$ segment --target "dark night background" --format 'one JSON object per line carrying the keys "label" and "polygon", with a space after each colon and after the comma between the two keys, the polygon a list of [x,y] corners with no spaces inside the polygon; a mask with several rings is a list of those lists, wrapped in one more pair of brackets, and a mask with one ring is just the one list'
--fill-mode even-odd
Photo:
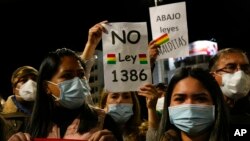
{"label": "dark night background", "polygon": [[[67,47],[77,51],[82,51],[87,39],[88,29],[95,24],[103,20],[107,20],[111,22],[138,22],[147,21],[148,27],[150,27],[149,16],[149,7],[154,5],[153,0],[83,0],[79,1],[69,0],[45,0],[41,1],[35,0],[0,0],[0,45],[1,49],[0,68],[0,92],[5,98],[12,93],[10,80],[12,72],[18,67],[25,65],[30,65],[38,69],[41,62],[46,53],[57,48]],[[250,6],[248,1],[238,0],[186,0],[187,8],[187,15],[189,35],[189,41],[202,40],[208,40],[214,38],[218,42],[219,48],[232,47],[248,50],[249,42],[250,22]],[[160,0],[159,4],[179,2],[182,0]],[[150,28],[148,28],[149,36],[149,40],[151,40]],[[97,48],[101,49],[101,45]]]}

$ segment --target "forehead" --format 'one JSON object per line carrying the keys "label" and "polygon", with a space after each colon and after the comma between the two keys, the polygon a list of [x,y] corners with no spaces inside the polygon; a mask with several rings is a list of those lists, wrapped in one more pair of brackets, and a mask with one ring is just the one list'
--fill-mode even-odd
{"label": "forehead", "polygon": [[203,92],[208,94],[209,96],[209,92],[208,92],[200,81],[192,77],[189,77],[185,78],[181,80],[177,83],[176,84],[173,90],[173,93],[182,93],[190,95],[197,93],[199,93]]}
{"label": "forehead", "polygon": [[72,56],[64,56],[63,58],[62,56],[61,63],[59,66],[58,71],[59,73],[67,70],[76,70],[83,69],[83,68],[80,63],[81,62],[74,57]]}
{"label": "forehead", "polygon": [[217,63],[218,66],[224,66],[230,63],[241,64],[249,64],[249,61],[246,55],[242,53],[224,53],[226,54],[222,54],[218,60]]}

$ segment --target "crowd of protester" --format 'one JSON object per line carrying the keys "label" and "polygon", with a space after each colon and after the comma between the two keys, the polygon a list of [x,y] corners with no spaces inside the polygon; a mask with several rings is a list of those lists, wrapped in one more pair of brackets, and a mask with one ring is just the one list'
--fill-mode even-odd
{"label": "crowd of protester", "polygon": [[[68,139],[96,141],[197,141],[230,141],[230,129],[236,125],[250,125],[250,69],[249,60],[246,54],[242,50],[234,48],[229,48],[221,49],[216,55],[212,56],[206,69],[198,67],[187,66],[181,67],[175,71],[169,82],[163,82],[155,84],[151,83],[142,85],[137,91],[114,92],[103,89],[98,104],[94,103],[91,96],[89,82],[90,72],[95,60],[94,57],[94,52],[101,39],[102,35],[105,31],[105,25],[109,21],[102,21],[89,29],[88,38],[82,53],[80,56],[74,51],[68,48],[62,48],[49,52],[40,65],[39,69],[36,69],[31,66],[21,66],[14,71],[11,80],[13,91],[6,100],[1,101],[1,109],[0,140],[7,141],[25,141],[37,138],[45,138]],[[152,69],[154,69],[154,65],[158,52],[159,46],[150,41],[148,48]],[[141,112],[146,109],[146,113]],[[143,97],[144,103],[141,102]]]}

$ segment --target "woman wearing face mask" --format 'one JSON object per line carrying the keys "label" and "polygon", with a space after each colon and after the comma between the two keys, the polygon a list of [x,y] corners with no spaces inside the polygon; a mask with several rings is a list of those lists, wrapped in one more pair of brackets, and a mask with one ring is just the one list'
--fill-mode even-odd
{"label": "woman wearing face mask", "polygon": [[162,141],[178,141],[180,140],[185,141],[189,141],[193,140],[198,141],[229,141],[228,124],[228,118],[226,106],[225,106],[222,92],[219,86],[213,77],[207,72],[201,69],[197,68],[180,68],[180,70],[171,78],[165,98],[163,114],[157,132],[155,131],[149,130],[147,134],[147,140],[149,141],[153,140]]}
{"label": "woman wearing face mask", "polygon": [[117,126],[119,131],[121,132],[123,137],[123,141],[140,141],[144,139],[146,135],[142,135],[140,130],[139,127],[141,124],[140,107],[136,92],[122,92],[116,93],[105,91],[103,91],[101,95],[100,102],[99,104],[102,109],[115,120],[116,124],[116,125],[113,126]]}
{"label": "woman wearing face mask", "polygon": [[37,84],[37,94],[34,109],[31,117],[31,121],[29,125],[26,133],[18,133],[12,136],[8,141],[20,140],[24,141],[33,138],[59,138],[68,139],[91,140],[115,140],[114,135],[103,124],[107,117],[103,111],[91,108],[85,100],[86,96],[89,92],[89,88],[86,81],[85,75],[85,71],[82,60],[70,49],[62,48],[50,53],[41,64]]}
{"label": "woman wearing face mask", "polygon": [[[116,134],[116,131],[109,127],[107,123],[113,124],[112,118],[105,114],[102,110],[94,108],[88,104],[88,100],[86,100],[89,94],[89,88],[87,80],[88,74],[90,70],[89,66],[84,64],[89,62],[85,59],[90,59],[96,47],[95,43],[101,38],[102,26],[105,21],[94,25],[89,31],[89,37],[83,53],[80,58],[74,51],[66,48],[59,49],[49,53],[47,57],[43,61],[40,67],[37,83],[37,93],[30,123],[27,128],[26,133],[20,132],[10,137],[9,141],[24,141],[31,140],[35,138],[44,138],[67,139],[98,141],[110,141],[119,140],[119,134]],[[85,63],[81,60],[84,59]]]}
{"label": "woman wearing face mask", "polygon": [[7,139],[13,134],[22,131],[24,131],[29,119],[30,115],[31,115],[35,97],[36,95],[36,83],[38,72],[36,69],[30,66],[24,66],[17,68],[13,73],[11,79],[12,86],[13,90],[13,95],[10,95],[4,104],[2,109],[1,114],[6,120],[7,126],[6,125],[7,130],[5,130],[6,132],[4,133]]}

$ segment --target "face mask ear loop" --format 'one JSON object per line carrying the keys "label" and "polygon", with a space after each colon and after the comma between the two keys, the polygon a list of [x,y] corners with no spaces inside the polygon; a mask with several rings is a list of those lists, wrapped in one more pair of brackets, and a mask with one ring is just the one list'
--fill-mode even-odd
{"label": "face mask ear loop", "polygon": [[[55,101],[59,101],[60,99],[60,98],[56,96],[52,93],[49,94],[54,98]],[[53,82],[49,81],[46,81],[49,83],[57,86],[57,84]]]}
{"label": "face mask ear loop", "polygon": [[46,81],[49,83],[54,85],[58,85],[55,83],[50,81]]}
{"label": "face mask ear loop", "polygon": [[53,97],[55,101],[59,101],[60,98],[56,97],[55,95],[51,94],[52,98]]}

